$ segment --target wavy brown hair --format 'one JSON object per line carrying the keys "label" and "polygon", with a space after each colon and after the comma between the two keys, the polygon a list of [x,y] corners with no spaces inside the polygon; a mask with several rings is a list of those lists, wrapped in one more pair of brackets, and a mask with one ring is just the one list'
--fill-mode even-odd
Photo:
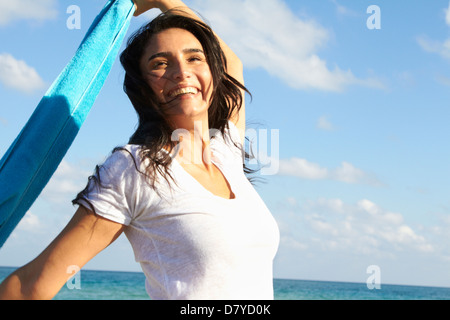
{"label": "wavy brown hair", "polygon": [[150,162],[146,174],[153,178],[158,172],[165,177],[170,176],[168,168],[172,160],[170,154],[159,152],[169,146],[170,151],[174,150],[176,142],[171,139],[174,128],[171,127],[165,116],[161,105],[145,79],[141,69],[140,61],[149,42],[153,35],[171,28],[178,28],[186,30],[193,34],[202,45],[212,76],[214,86],[210,105],[208,111],[209,127],[218,130],[224,134],[231,116],[240,110],[243,100],[241,89],[249,93],[243,85],[227,73],[227,60],[218,40],[213,31],[209,26],[201,21],[189,17],[182,11],[175,9],[161,14],[149,23],[141,28],[129,38],[126,49],[121,53],[120,60],[125,70],[124,89],[138,115],[138,128],[129,140],[129,144],[137,144],[141,146],[141,159],[148,158]]}

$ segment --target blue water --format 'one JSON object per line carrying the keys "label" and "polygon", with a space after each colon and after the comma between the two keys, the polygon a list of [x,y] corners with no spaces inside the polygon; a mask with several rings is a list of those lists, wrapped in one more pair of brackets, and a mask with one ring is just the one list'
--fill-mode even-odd
{"label": "blue water", "polygon": [[[365,283],[354,283],[274,279],[274,291],[276,300],[450,300],[450,288],[391,285],[381,285],[381,289],[369,290]],[[144,274],[136,272],[123,272],[101,271],[82,270],[78,275],[67,283],[56,296],[54,300],[145,300],[149,299],[144,287]],[[10,274],[16,268],[6,267],[0,267],[0,282]]]}

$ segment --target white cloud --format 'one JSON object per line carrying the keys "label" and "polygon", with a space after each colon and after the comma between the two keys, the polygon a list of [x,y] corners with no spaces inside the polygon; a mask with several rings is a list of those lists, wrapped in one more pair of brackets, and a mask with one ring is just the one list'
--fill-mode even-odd
{"label": "white cloud", "polygon": [[319,180],[334,180],[354,184],[362,183],[363,184],[367,184],[375,186],[380,186],[381,184],[377,179],[364,171],[355,167],[350,163],[346,162],[342,162],[341,166],[333,169],[330,169],[322,167],[318,164],[310,162],[305,159],[295,158],[279,160],[279,169],[278,174],[280,175],[297,177],[302,179]]}
{"label": "white cloud", "polygon": [[449,5],[447,9],[445,9],[446,19],[446,23],[449,27],[450,25],[450,3],[449,1]]}
{"label": "white cloud", "polygon": [[424,228],[435,240],[438,244],[439,248],[446,259],[450,262],[450,246],[448,245],[450,242],[450,212],[447,208],[447,213],[442,213],[438,214],[438,219],[437,224]]}
{"label": "white cloud", "polygon": [[437,76],[436,77],[436,81],[442,85],[446,86],[450,86],[450,78],[449,78],[445,76],[439,75]]}
{"label": "white cloud", "polygon": [[86,186],[87,178],[92,174],[88,170],[81,168],[82,167],[63,160],[42,193],[42,197],[49,202],[59,204],[66,203],[70,203],[73,198]]}
{"label": "white cloud", "polygon": [[337,251],[358,254],[385,256],[395,256],[396,253],[405,251],[425,253],[431,253],[435,251],[435,247],[425,236],[420,234],[406,223],[402,214],[389,211],[369,200],[363,199],[354,204],[346,203],[340,199],[332,199],[321,198],[314,200],[306,201],[292,208],[295,213],[295,218],[285,216],[278,217],[284,227],[285,236],[293,239],[284,239],[284,243],[288,244],[295,243],[302,243],[302,249],[311,249],[318,248],[325,251]]}
{"label": "white cloud", "polygon": [[[63,160],[47,185],[28,211],[11,234],[8,246],[10,253],[0,253],[0,260],[2,260],[1,254],[9,258],[2,261],[9,261],[14,264],[20,265],[27,262],[38,254],[57,236],[70,220],[76,209],[72,205],[71,201],[85,186],[95,164],[91,164],[94,160],[83,159],[81,162],[76,164]],[[17,257],[10,251],[19,250],[24,254]]]}
{"label": "white cloud", "polygon": [[331,131],[334,130],[334,126],[333,125],[326,116],[322,116],[318,119],[317,124],[317,128],[323,130],[327,131]]}
{"label": "white cloud", "polygon": [[365,183],[367,179],[367,174],[362,170],[355,167],[351,164],[347,162],[343,162],[340,167],[337,168],[333,170],[330,174],[330,178],[334,179],[335,180],[344,182],[349,183]]}
{"label": "white cloud", "polygon": [[423,36],[421,36],[417,38],[418,45],[419,44],[422,48],[422,49],[428,52],[438,54],[445,59],[450,59],[450,38],[442,42],[440,41],[432,40],[427,37]]}
{"label": "white cloud", "polygon": [[304,243],[300,242],[291,237],[282,235],[280,238],[280,245],[286,247],[296,250],[302,251],[307,249],[309,247]]}
{"label": "white cloud", "polygon": [[349,70],[344,70],[336,66],[332,70],[327,66],[327,62],[321,58],[318,53],[320,49],[326,46],[329,38],[329,31],[311,19],[301,19],[292,12],[282,0],[263,0],[253,1],[231,0],[226,1],[218,0],[193,0],[193,8],[201,8],[201,12],[214,29],[240,57],[246,67],[253,68],[263,68],[270,74],[283,80],[286,84],[295,89],[316,89],[328,91],[341,91],[350,85],[359,85],[380,88],[384,86],[376,79],[359,79]]}
{"label": "white cloud", "polygon": [[0,0],[0,26],[5,25],[13,21],[18,20],[30,20],[41,21],[49,19],[53,19],[57,16],[57,12],[56,8],[57,2],[56,0],[23,0],[19,1],[9,0]]}
{"label": "white cloud", "polygon": [[293,158],[289,160],[280,160],[279,165],[279,170],[278,174],[283,175],[295,176],[300,178],[316,180],[321,179],[326,179],[329,173],[327,169],[320,167],[320,165],[310,162],[304,159],[297,158]]}
{"label": "white cloud", "polygon": [[40,220],[38,216],[29,211],[25,215],[17,226],[17,230],[32,231],[39,229],[42,225]]}
{"label": "white cloud", "polygon": [[[278,277],[307,279],[358,282],[365,283],[368,276],[366,272],[368,266],[377,264],[381,269],[383,283],[418,285],[448,285],[448,272],[450,265],[450,249],[448,245],[450,238],[450,212],[440,214],[438,221],[429,216],[424,226],[408,220],[409,212],[394,212],[371,200],[363,198],[358,201],[348,201],[338,198],[326,198],[306,199],[301,195],[298,201],[287,200],[288,195],[272,209],[280,229],[281,241],[275,263],[275,272]],[[292,192],[288,192],[289,195],[292,199]]]}
{"label": "white cloud", "polygon": [[336,7],[336,9],[338,16],[343,16],[356,17],[360,16],[360,13],[358,13],[340,4],[335,0],[331,0],[331,1]]}
{"label": "white cloud", "polygon": [[[418,43],[422,48],[422,49],[428,52],[438,54],[445,59],[450,59],[450,37],[443,41],[433,40],[425,36],[420,36],[416,38]],[[450,27],[450,2],[448,8],[444,9],[445,15],[446,24]]]}
{"label": "white cloud", "polygon": [[4,118],[0,117],[0,125],[7,126],[8,124],[8,120],[7,120]]}
{"label": "white cloud", "polygon": [[44,89],[45,83],[37,72],[33,67],[28,66],[25,61],[15,59],[13,56],[7,53],[2,53],[4,54],[0,54],[0,82],[7,87],[15,89],[25,93],[31,93],[37,90]]}

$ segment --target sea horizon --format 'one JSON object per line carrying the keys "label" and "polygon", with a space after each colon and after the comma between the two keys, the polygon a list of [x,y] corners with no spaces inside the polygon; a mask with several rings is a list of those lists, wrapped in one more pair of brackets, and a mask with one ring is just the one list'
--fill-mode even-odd
{"label": "sea horizon", "polygon": [[[337,280],[315,279],[306,279],[283,277],[274,277],[273,280],[281,280],[300,281],[323,282],[347,283],[352,284],[362,284],[366,285],[366,282],[351,281]],[[435,288],[450,289],[450,286],[441,285],[443,286],[427,284],[414,284],[392,283],[384,283],[381,285],[398,286],[424,287]],[[114,270],[89,268],[87,269],[81,269],[81,271],[109,272],[135,273],[143,273],[142,271],[130,270]],[[0,268],[14,268],[16,269],[20,267],[14,266],[0,265]]]}
{"label": "sea horizon", "polygon": [[[382,283],[378,289],[370,289],[367,283],[357,282],[327,280],[293,279],[277,277],[274,279],[274,300],[450,300],[450,287],[408,284],[388,284]],[[68,282],[54,298],[58,300],[145,300],[149,298],[145,290],[145,276],[143,272],[118,270],[86,269],[82,269],[78,274],[68,274]],[[0,266],[0,282],[17,268],[13,266]]]}

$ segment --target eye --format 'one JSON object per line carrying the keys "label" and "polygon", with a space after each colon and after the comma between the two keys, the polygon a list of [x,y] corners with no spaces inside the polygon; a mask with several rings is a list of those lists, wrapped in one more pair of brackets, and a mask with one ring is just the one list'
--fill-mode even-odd
{"label": "eye", "polygon": [[205,57],[201,55],[193,55],[189,57],[188,57],[187,61],[190,62],[205,62]]}
{"label": "eye", "polygon": [[150,62],[150,66],[149,64],[151,70],[155,70],[164,69],[168,66],[168,62],[164,60],[154,60]]}

